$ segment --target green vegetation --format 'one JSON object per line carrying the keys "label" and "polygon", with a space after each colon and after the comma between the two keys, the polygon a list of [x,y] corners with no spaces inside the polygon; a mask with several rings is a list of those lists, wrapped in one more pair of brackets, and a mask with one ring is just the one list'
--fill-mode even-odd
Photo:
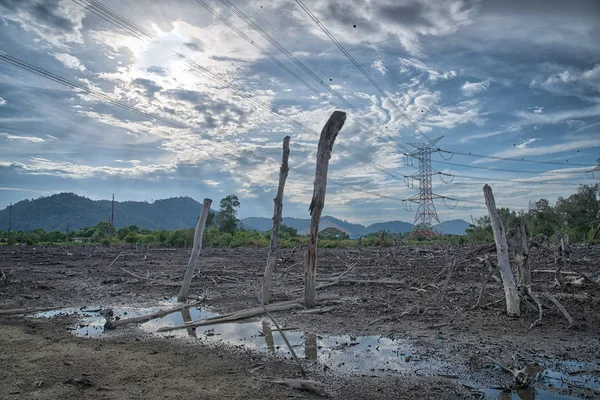
{"label": "green vegetation", "polygon": [[[497,209],[509,234],[521,221],[525,220],[530,235],[540,239],[553,238],[557,232],[567,232],[572,243],[590,240],[594,228],[600,221],[600,202],[597,197],[600,184],[591,186],[582,185],[577,192],[567,198],[559,198],[553,207],[545,198],[532,203],[527,211],[516,212],[507,208]],[[117,245],[133,245],[163,247],[189,247],[193,244],[194,229],[162,230],[140,229],[136,224],[116,229],[111,237],[111,226],[109,222],[103,221],[91,227],[80,228],[69,233],[69,243],[98,244],[106,246]],[[262,233],[240,227],[237,210],[240,206],[240,202],[236,195],[229,195],[220,201],[220,210],[216,214],[211,211],[203,238],[203,247],[268,247],[270,240],[270,232]],[[448,235],[432,239],[410,237],[410,233],[398,234],[385,233],[384,238],[385,246],[392,246],[395,235],[402,244],[426,244],[430,243],[449,244],[481,243],[493,241],[493,235],[488,215],[477,219],[464,236]],[[48,231],[38,228],[27,232],[21,231],[6,233],[0,229],[0,244],[15,244],[40,245],[66,243],[66,233],[55,230]],[[358,246],[359,240],[351,239],[346,233],[331,226],[321,231],[319,235],[319,247],[328,248],[346,248]],[[298,235],[297,229],[282,224],[280,231],[280,247],[293,247],[307,244],[307,237]],[[380,233],[371,233],[362,237],[361,246],[380,246]]]}
{"label": "green vegetation", "polygon": [[[506,208],[497,209],[507,232],[514,230],[522,221],[526,223],[529,235],[541,240],[552,239],[556,233],[567,233],[571,242],[575,243],[590,240],[593,233],[593,229],[600,221],[600,202],[597,196],[600,189],[600,184],[590,185],[581,185],[576,193],[566,198],[559,197],[553,208],[547,199],[541,199],[534,203],[531,203],[527,211],[516,212]],[[467,240],[481,242],[494,241],[489,216],[483,216],[475,221],[471,228],[467,230]]]}

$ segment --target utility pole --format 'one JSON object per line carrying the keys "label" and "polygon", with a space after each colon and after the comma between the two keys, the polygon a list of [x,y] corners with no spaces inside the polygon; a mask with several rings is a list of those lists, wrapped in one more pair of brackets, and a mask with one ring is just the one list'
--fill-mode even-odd
{"label": "utility pole", "polygon": [[[434,203],[434,198],[445,198],[432,192],[432,177],[431,154],[440,150],[436,147],[434,147],[443,136],[437,138],[424,143],[407,143],[417,149],[407,155],[418,160],[419,166],[419,171],[410,177],[419,180],[419,194],[404,200],[406,202],[413,202],[419,204],[415,216],[413,229],[411,233],[411,237],[420,236],[430,238],[436,235],[442,235],[441,224]],[[434,228],[432,221],[437,222],[439,228]]]}
{"label": "utility pole", "polygon": [[66,230],[66,243],[70,242],[69,241],[69,226],[67,223]]}
{"label": "utility pole", "polygon": [[7,237],[9,236],[11,232],[12,216],[12,203],[11,201],[9,208],[9,213],[8,230]]}
{"label": "utility pole", "polygon": [[114,228],[114,192],[112,195],[111,211],[110,228],[110,232],[109,234],[111,241],[112,239]]}

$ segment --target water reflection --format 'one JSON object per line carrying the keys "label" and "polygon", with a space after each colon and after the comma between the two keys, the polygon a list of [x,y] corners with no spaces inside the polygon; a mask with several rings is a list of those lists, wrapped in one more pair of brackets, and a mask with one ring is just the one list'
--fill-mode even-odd
{"label": "water reflection", "polygon": [[[193,321],[189,308],[186,308],[181,311],[181,313],[184,323],[188,323],[192,321]],[[194,327],[190,327],[186,329],[188,334],[188,336],[195,338],[197,337],[196,328]]]}
{"label": "water reflection", "polygon": [[275,344],[272,331],[269,320],[262,319],[262,334],[264,335],[267,348],[272,354],[275,354]]}
{"label": "water reflection", "polygon": [[305,355],[306,359],[317,360],[318,351],[317,342],[317,334],[313,333],[310,333],[306,335],[305,344]]}
{"label": "water reflection", "polygon": [[535,400],[536,396],[535,389],[529,387],[526,388],[520,388],[513,390],[515,391],[507,390],[501,391],[498,396],[498,400],[513,400],[513,392],[518,396],[518,399],[525,400]]}
{"label": "water reflection", "polygon": [[512,390],[508,389],[504,390],[491,389],[484,391],[484,398],[492,400],[496,399],[501,400],[575,400],[578,398],[565,395],[563,395],[547,391],[542,389],[530,387],[520,388]]}

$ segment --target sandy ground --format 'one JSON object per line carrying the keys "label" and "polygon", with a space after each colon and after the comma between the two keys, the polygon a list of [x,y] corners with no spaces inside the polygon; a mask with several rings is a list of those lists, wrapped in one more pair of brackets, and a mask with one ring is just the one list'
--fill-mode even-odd
{"label": "sandy ground", "polygon": [[[550,272],[533,272],[533,291],[538,294],[547,291],[560,300],[575,321],[571,328],[556,307],[546,300],[542,324],[528,331],[538,313],[528,309],[520,319],[506,316],[501,284],[490,278],[480,308],[472,309],[488,271],[464,248],[405,247],[394,250],[319,250],[318,275],[321,285],[356,264],[343,282],[318,291],[333,298],[333,309],[323,314],[307,314],[299,310],[272,313],[284,327],[293,327],[297,332],[318,334],[319,352],[328,351],[327,337],[371,337],[401,340],[411,346],[411,356],[398,353],[396,362],[408,366],[402,369],[382,368],[349,371],[322,358],[316,361],[299,354],[309,377],[323,383],[322,393],[338,399],[399,399],[508,398],[496,388],[509,388],[513,379],[485,356],[489,356],[511,367],[515,357],[519,363],[537,362],[553,373],[535,384],[536,399],[600,398],[600,289],[574,275],[564,275],[568,285],[559,288]],[[81,322],[74,316],[50,319],[0,315],[0,395],[1,399],[110,398],[152,399],[159,398],[243,398],[274,399],[299,397],[320,398],[317,393],[299,391],[271,381],[301,377],[298,368],[283,349],[274,356],[263,350],[242,346],[220,346],[144,332],[134,326],[95,338],[77,337],[71,331]],[[189,256],[189,249],[146,249],[87,247],[0,247],[0,267],[7,279],[0,281],[0,310],[28,307],[153,307],[176,294]],[[192,293],[208,294],[204,306],[215,312],[224,313],[257,306],[256,293],[266,258],[266,249],[203,249],[200,274],[192,282]],[[303,280],[302,251],[281,250],[274,278],[272,302],[294,299],[302,296]],[[570,262],[580,273],[595,274],[600,267],[600,248],[581,248],[575,248]],[[549,270],[555,265],[552,253],[536,249],[532,251],[533,270]],[[447,274],[440,272],[455,256],[457,261],[442,301],[441,293]],[[362,353],[349,348],[358,343],[342,343],[360,359]],[[363,281],[388,281],[392,284],[369,283]],[[521,391],[520,398],[533,398]]]}

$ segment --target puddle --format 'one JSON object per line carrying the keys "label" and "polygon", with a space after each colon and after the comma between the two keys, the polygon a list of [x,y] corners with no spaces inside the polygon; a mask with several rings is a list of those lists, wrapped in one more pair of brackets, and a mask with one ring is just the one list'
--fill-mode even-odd
{"label": "puddle", "polygon": [[537,388],[526,388],[524,389],[502,391],[497,389],[489,389],[484,391],[484,399],[489,400],[493,399],[496,400],[574,400],[580,399],[579,397],[575,397],[558,394]]}
{"label": "puddle", "polygon": [[[298,356],[315,361],[333,370],[341,372],[374,375],[393,373],[424,375],[432,375],[440,373],[451,373],[455,368],[449,364],[417,351],[407,341],[376,336],[325,336],[286,329],[285,334]],[[218,315],[203,308],[191,308],[183,311],[177,311],[160,318],[136,325],[149,334],[160,335],[167,338],[178,337],[210,344],[225,345],[288,357],[292,357],[280,334],[267,320],[234,322],[179,330],[161,333],[156,333],[157,329],[166,326],[182,325],[184,322],[212,317]],[[104,332],[105,317],[101,315],[100,307],[84,309],[68,308],[39,313],[34,317],[49,318],[70,315],[80,316],[78,323],[72,330],[76,336],[99,337],[119,330]],[[145,315],[158,311],[161,307],[135,308],[113,308],[114,319],[128,318]]]}
{"label": "puddle", "polygon": [[[396,374],[425,375],[467,375],[456,371],[458,366],[447,363],[414,347],[406,340],[372,336],[323,336],[315,333],[286,330],[286,335],[298,357],[313,360],[323,366],[342,373],[369,375]],[[205,308],[192,307],[140,324],[129,325],[148,334],[171,338],[175,337],[207,344],[226,345],[290,358],[291,354],[278,331],[272,328],[268,320],[235,322],[157,333],[160,327],[182,325],[188,321],[204,319],[218,315]],[[571,387],[588,388],[600,392],[600,381],[598,364],[571,361],[549,362],[541,363],[546,369],[540,376],[537,386],[552,387],[563,389]],[[112,331],[104,332],[105,319],[100,308],[89,307],[85,309],[69,308],[38,313],[35,317],[46,318],[74,315],[79,317],[78,324],[71,329],[75,335],[89,337],[115,334],[128,328],[124,327]],[[503,391],[499,389],[483,389],[485,399],[518,400],[566,400],[576,398],[551,392],[543,389],[533,388],[514,391]],[[173,303],[173,299],[162,302],[163,307],[138,308],[128,307],[113,308],[113,319],[121,319],[147,315],[163,309]]]}
{"label": "puddle", "polygon": [[[566,390],[575,388],[584,390],[588,392],[595,391],[594,396],[600,395],[600,377],[591,375],[599,373],[598,364],[574,361],[545,362],[545,369],[538,377],[538,386],[553,387],[560,389]],[[515,400],[562,400],[579,399],[579,397],[575,397],[568,395],[554,393],[540,388],[523,388],[514,390],[490,389],[483,390],[484,395],[484,399]]]}
{"label": "puddle", "polygon": [[[561,388],[576,387],[578,386],[592,389],[600,393],[600,364],[579,362],[575,361],[558,361],[560,362],[549,363],[546,370],[542,373],[541,378],[547,385]],[[598,376],[590,376],[593,372]]]}

